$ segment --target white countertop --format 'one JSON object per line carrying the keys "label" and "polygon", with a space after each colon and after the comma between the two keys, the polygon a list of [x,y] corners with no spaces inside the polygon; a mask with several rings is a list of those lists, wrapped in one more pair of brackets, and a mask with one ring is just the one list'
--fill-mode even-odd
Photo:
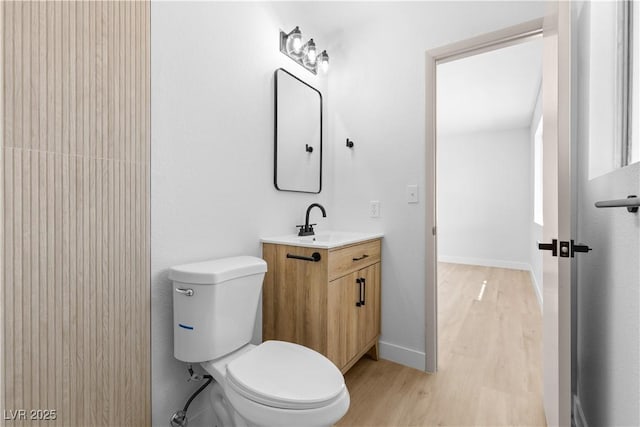
{"label": "white countertop", "polygon": [[312,236],[299,236],[295,234],[281,236],[260,238],[262,243],[270,243],[313,248],[330,249],[379,238],[383,238],[384,234],[380,232],[354,232],[332,231],[321,231]]}

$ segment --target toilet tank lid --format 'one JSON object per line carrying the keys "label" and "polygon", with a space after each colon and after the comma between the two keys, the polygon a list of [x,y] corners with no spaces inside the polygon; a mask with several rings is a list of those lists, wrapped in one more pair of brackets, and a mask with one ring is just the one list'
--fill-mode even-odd
{"label": "toilet tank lid", "polygon": [[210,284],[215,285],[229,280],[251,275],[265,273],[267,270],[267,265],[265,261],[259,258],[251,256],[238,256],[187,264],[171,267],[169,273],[169,279],[175,281],[183,283],[200,284]]}

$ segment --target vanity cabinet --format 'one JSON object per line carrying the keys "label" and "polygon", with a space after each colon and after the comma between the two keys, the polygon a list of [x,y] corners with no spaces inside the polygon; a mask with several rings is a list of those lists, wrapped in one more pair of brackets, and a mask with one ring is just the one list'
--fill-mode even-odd
{"label": "vanity cabinet", "polygon": [[[378,340],[380,333],[380,278],[381,246],[380,238],[346,246],[328,249],[267,243],[263,243],[263,256],[268,265],[263,288],[263,340],[281,340],[297,343],[313,349],[327,356],[344,373],[366,353],[378,360]],[[318,261],[312,261],[315,252],[321,257]]]}

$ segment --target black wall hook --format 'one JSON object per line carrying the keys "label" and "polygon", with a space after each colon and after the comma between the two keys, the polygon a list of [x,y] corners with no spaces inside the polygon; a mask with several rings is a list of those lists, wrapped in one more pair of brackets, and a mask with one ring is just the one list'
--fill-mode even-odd
{"label": "black wall hook", "polygon": [[305,144],[306,146],[305,151],[311,153],[313,152],[313,147],[308,145],[309,144]]}
{"label": "black wall hook", "polygon": [[352,141],[348,138],[346,140],[346,147],[351,148],[355,147],[354,146],[354,142]]}

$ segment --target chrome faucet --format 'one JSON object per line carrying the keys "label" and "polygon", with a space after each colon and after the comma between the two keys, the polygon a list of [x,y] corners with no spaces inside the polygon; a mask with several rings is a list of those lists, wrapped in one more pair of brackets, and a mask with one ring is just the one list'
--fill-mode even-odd
{"label": "chrome faucet", "polygon": [[321,205],[317,203],[313,203],[307,208],[305,220],[305,225],[296,225],[300,228],[298,236],[304,236],[315,235],[314,231],[313,226],[318,224],[309,224],[309,220],[310,212],[314,207],[318,207],[322,212],[322,216],[326,218],[326,212],[325,208]]}

